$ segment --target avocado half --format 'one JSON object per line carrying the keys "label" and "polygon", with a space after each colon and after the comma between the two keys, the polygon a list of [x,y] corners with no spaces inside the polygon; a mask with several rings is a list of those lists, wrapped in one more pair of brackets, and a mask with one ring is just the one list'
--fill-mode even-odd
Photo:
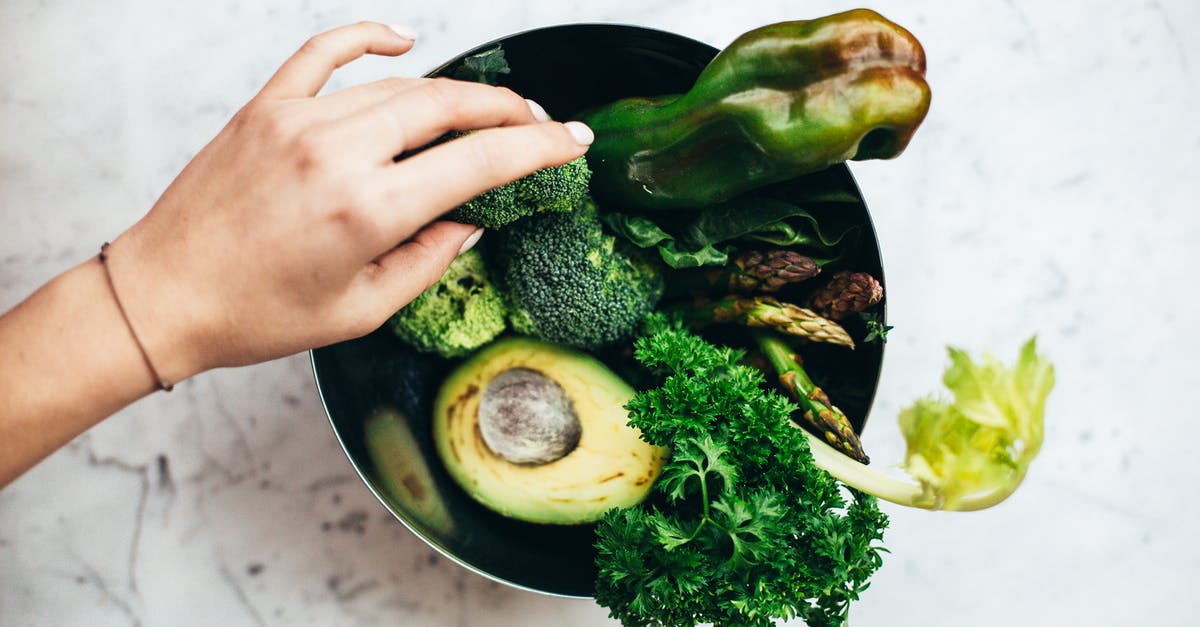
{"label": "avocado half", "polygon": [[439,533],[446,534],[453,530],[454,524],[415,436],[408,425],[408,421],[396,410],[391,408],[381,408],[372,413],[365,423],[365,440],[368,452],[376,468],[376,478],[393,501],[393,506],[407,514],[409,519]]}
{"label": "avocado half", "polygon": [[433,432],[437,450],[451,476],[477,501],[502,515],[534,523],[579,524],[598,521],[609,508],[633,506],[645,498],[659,473],[667,451],[642,441],[639,431],[627,425],[628,416],[624,406],[634,395],[634,390],[600,361],[585,353],[530,338],[516,337],[496,341],[473,355],[445,380],[435,401]]}

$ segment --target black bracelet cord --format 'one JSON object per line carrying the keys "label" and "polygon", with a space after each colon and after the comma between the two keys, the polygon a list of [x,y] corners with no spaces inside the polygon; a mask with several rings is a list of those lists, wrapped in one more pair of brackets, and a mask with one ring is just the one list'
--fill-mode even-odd
{"label": "black bracelet cord", "polygon": [[146,349],[138,335],[126,311],[118,294],[110,271],[107,263],[108,257],[107,250],[110,245],[108,241],[101,246],[98,258],[103,268],[108,285],[118,309],[142,355],[145,364],[151,373],[159,390],[168,392],[173,389],[173,385],[160,377]]}

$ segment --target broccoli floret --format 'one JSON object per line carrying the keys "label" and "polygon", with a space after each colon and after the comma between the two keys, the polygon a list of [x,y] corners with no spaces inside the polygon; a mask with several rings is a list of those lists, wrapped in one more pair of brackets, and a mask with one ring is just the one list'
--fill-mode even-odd
{"label": "broccoli floret", "polygon": [[511,325],[519,333],[537,336],[552,342],[588,349],[594,349],[630,336],[643,316],[652,310],[662,295],[665,286],[661,270],[651,257],[604,232],[594,206],[588,196],[575,211],[544,213],[525,218],[500,231],[499,261],[501,284],[509,300]]}
{"label": "broccoli floret", "polygon": [[447,217],[452,220],[489,228],[501,227],[525,217],[544,212],[560,212],[573,210],[587,194],[591,173],[584,158],[582,157],[565,164],[537,171],[523,178],[484,193],[452,211]]}
{"label": "broccoli floret", "polygon": [[483,255],[477,250],[473,249],[457,257],[440,280],[395,314],[390,321],[393,331],[403,340],[421,352],[436,352],[447,358],[461,356],[490,341],[505,330],[507,309],[502,295],[489,279]]}

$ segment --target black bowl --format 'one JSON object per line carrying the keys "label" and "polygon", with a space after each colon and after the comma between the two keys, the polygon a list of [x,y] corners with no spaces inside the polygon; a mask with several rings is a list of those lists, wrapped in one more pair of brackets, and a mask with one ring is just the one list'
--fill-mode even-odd
{"label": "black bowl", "polygon": [[[381,502],[406,526],[445,556],[478,573],[520,588],[560,596],[591,597],[594,577],[593,525],[552,526],[524,523],[495,514],[468,497],[444,470],[431,439],[430,406],[440,380],[454,365],[444,360],[416,353],[397,340],[386,327],[362,338],[311,351],[316,383],[335,432],[355,469]],[[704,43],[672,33],[634,26],[581,24],[543,28],[508,36],[466,52],[429,74],[436,77],[452,71],[463,58],[502,44],[512,71],[499,82],[542,104],[556,119],[570,119],[576,112],[624,97],[685,92],[718,50]],[[421,459],[413,461],[425,468],[432,479],[438,514],[432,519],[413,503],[404,502],[384,488],[366,448],[364,422],[379,408],[393,408],[405,416]],[[823,383],[860,432],[874,398],[882,360],[882,346],[867,343],[853,351],[815,348],[804,356],[813,374],[826,373]],[[812,184],[838,188],[860,199],[856,205],[842,205],[823,219],[845,221],[858,226],[856,243],[844,265],[871,273],[883,280],[879,249],[868,211],[847,167],[839,165],[778,187],[782,191]],[[851,324],[851,332],[859,338],[863,334]]]}

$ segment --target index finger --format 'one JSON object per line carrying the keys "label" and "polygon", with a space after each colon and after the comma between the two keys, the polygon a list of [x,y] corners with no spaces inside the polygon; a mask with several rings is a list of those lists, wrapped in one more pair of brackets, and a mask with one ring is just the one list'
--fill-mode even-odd
{"label": "index finger", "polygon": [[366,54],[397,56],[411,49],[415,38],[406,28],[365,21],[324,32],[311,38],[279,68],[259,93],[259,97],[274,98],[298,98],[315,96],[330,78],[334,70]]}
{"label": "index finger", "polygon": [[581,122],[544,122],[484,129],[423,151],[385,169],[379,198],[374,210],[381,231],[393,240],[403,240],[430,221],[487,190],[506,184],[541,169],[564,164],[583,155],[594,138],[592,131]]}

